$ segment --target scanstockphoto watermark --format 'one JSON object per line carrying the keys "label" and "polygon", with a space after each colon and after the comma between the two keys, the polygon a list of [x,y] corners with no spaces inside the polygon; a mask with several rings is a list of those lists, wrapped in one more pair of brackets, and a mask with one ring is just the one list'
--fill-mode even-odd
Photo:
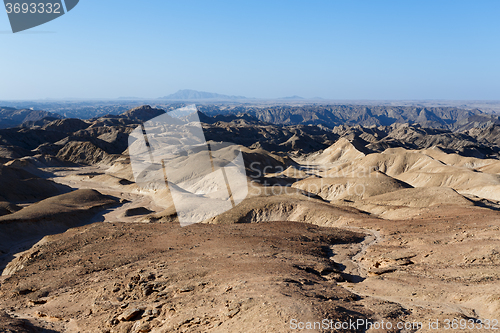
{"label": "scanstockphoto watermark", "polygon": [[249,166],[254,178],[258,178],[270,173],[279,174],[283,174],[286,172],[286,178],[302,178],[304,174],[315,175],[322,174],[327,177],[360,178],[379,177],[379,166],[349,165],[341,165],[334,163],[317,164],[305,162],[298,164],[291,169],[288,167],[284,167],[280,165],[275,166],[271,165],[265,165],[260,162],[252,162]]}
{"label": "scanstockphoto watermark", "polygon": [[15,0],[4,0],[5,9],[8,16],[13,33],[15,33],[29,29],[44,24],[57,18],[72,10],[79,2],[79,0],[27,0],[23,1]]}
{"label": "scanstockphoto watermark", "polygon": [[286,194],[286,188],[297,181],[302,179],[309,178],[306,182],[300,183],[294,187],[312,194],[318,194],[327,193],[332,191],[350,197],[364,197],[371,178],[380,178],[379,166],[368,166],[358,165],[341,166],[333,164],[326,164],[320,165],[307,163],[286,168],[280,165],[276,166],[266,165],[260,162],[251,162],[249,166],[250,172],[249,177],[251,180],[250,186],[254,189],[252,193],[258,195],[263,193],[263,188],[271,188],[266,193],[270,192],[274,195]]}
{"label": "scanstockphoto watermark", "polygon": [[320,321],[300,321],[296,319],[290,319],[289,326],[291,330],[330,330],[335,331],[344,330],[356,331],[379,330],[385,331],[390,330],[419,330],[423,329],[439,331],[449,331],[454,332],[466,330],[499,331],[499,321],[496,319],[465,319],[461,318],[447,319],[442,320],[436,319],[432,319],[425,322],[413,321],[374,321],[369,319],[359,318],[357,319],[350,319],[347,321],[340,321],[329,319],[324,319]]}
{"label": "scanstockphoto watermark", "polygon": [[371,329],[372,330],[390,330],[395,329],[418,330],[423,328],[424,324],[421,322],[398,322],[394,323],[389,321],[372,321],[368,319],[359,318],[357,319],[350,319],[347,321],[338,321],[330,319],[324,319],[320,321],[312,322],[308,321],[304,322],[296,319],[290,319],[290,329],[299,331],[302,330],[336,330],[334,331],[341,330],[364,331]]}
{"label": "scanstockphoto watermark", "polygon": [[207,142],[202,127],[195,105],[190,105],[158,116],[138,126],[129,136],[129,152],[133,174],[137,185],[144,190],[158,192],[164,196],[171,196],[181,226],[185,226],[203,221],[221,214],[233,208],[244,200],[248,193],[248,185],[247,176],[242,154],[238,145],[226,142]]}

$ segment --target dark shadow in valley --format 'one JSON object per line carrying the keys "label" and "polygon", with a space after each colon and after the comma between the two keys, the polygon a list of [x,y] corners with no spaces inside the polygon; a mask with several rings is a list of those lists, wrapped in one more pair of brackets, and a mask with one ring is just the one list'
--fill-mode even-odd
{"label": "dark shadow in valley", "polygon": [[[69,193],[46,199],[26,207],[15,213],[0,217],[0,254],[3,253],[0,257],[0,272],[4,271],[8,264],[14,260],[16,254],[28,250],[46,236],[63,233],[69,229],[84,226],[98,221],[94,220],[97,214],[102,211],[120,205],[117,198],[108,195],[104,195],[94,190],[77,190]],[[27,261],[31,258],[27,257],[22,259]]]}

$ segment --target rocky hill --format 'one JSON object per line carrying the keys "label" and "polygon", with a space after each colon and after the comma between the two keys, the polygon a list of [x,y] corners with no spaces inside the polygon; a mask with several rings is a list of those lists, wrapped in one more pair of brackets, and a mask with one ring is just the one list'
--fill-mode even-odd
{"label": "rocky hill", "polygon": [[160,115],[165,113],[165,111],[161,109],[153,108],[151,106],[147,105],[142,105],[144,106],[137,107],[129,110],[124,113],[123,113],[119,116],[137,122],[146,121]]}
{"label": "rocky hill", "polygon": [[307,124],[328,126],[332,128],[339,125],[388,126],[397,123],[419,124],[423,127],[456,130],[461,130],[492,125],[493,124],[500,124],[500,116],[484,113],[479,110],[466,110],[453,107],[428,107],[406,106],[373,106],[351,105],[325,105],[305,104],[297,106],[292,105],[256,106],[233,106],[222,109],[212,106],[199,106],[202,112],[212,115],[224,113],[229,114],[247,113],[260,120],[274,124],[287,125]]}
{"label": "rocky hill", "polygon": [[15,127],[27,122],[34,122],[39,121],[45,118],[49,118],[53,120],[63,118],[63,117],[57,114],[49,112],[29,109],[22,109],[20,110],[13,108],[0,107],[0,128],[4,128]]}
{"label": "rocky hill", "polygon": [[[359,150],[365,153],[381,152],[388,148],[422,149],[438,147],[447,152],[468,156],[497,158],[500,153],[500,125],[494,124],[462,130],[454,130],[439,128],[427,128],[417,123],[412,125],[395,123],[388,126],[339,125],[331,129],[322,125],[288,124],[273,124],[257,118],[249,113],[208,115],[198,111],[198,117],[202,121],[206,140],[231,142],[251,148],[257,148],[284,155],[308,154],[327,148],[340,138],[345,138]],[[23,127],[0,129],[0,159],[25,156],[46,155],[56,157],[62,160],[76,163],[93,164],[112,161],[128,148],[128,134],[139,124],[166,112],[146,105],[125,111],[122,115],[109,115],[88,120],[70,119],[58,119],[50,121],[27,123]],[[450,117],[454,114],[448,113]]]}

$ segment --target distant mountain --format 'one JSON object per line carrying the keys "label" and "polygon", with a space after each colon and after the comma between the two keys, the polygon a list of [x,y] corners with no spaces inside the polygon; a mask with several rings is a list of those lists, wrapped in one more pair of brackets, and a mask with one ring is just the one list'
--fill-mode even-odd
{"label": "distant mountain", "polygon": [[175,100],[230,100],[247,99],[243,96],[232,96],[214,93],[205,92],[187,89],[177,91],[176,93],[160,98],[162,99]]}
{"label": "distant mountain", "polygon": [[[269,107],[236,105],[220,110],[217,105],[206,104],[201,106],[197,116],[201,120],[206,140],[231,142],[251,148],[259,148],[279,154],[309,154],[328,148],[340,138],[345,138],[358,150],[367,154],[399,147],[414,150],[436,147],[448,153],[457,153],[463,156],[500,158],[500,124],[494,124],[497,116],[451,108],[378,107],[336,106],[307,106],[295,107],[283,105]],[[45,124],[40,123],[33,126],[0,129],[0,164],[21,156],[45,155],[50,160],[86,164],[111,163],[127,150],[129,134],[141,123],[157,116],[165,114],[165,110],[145,105],[128,110],[120,115],[107,115],[89,120],[69,119],[57,119]],[[426,128],[416,123],[416,119],[433,126],[451,128]],[[12,114],[21,110],[3,109],[4,113],[8,111]],[[377,126],[359,124],[377,122]],[[323,124],[340,124],[332,127]]]}
{"label": "distant mountain", "polygon": [[36,122],[45,118],[51,118],[51,120],[65,118],[62,116],[54,113],[29,109],[23,109],[19,110],[14,108],[0,107],[0,128],[5,128],[16,127],[26,122]]}
{"label": "distant mountain", "polygon": [[144,98],[134,97],[130,97],[126,96],[128,97],[118,97],[118,100],[144,100]]}
{"label": "distant mountain", "polygon": [[483,112],[479,110],[466,110],[453,107],[429,107],[407,106],[374,106],[352,105],[306,105],[296,106],[292,105],[260,106],[246,106],[241,105],[221,110],[200,105],[200,110],[209,115],[222,114],[234,114],[245,113],[265,122],[283,125],[322,125],[332,128],[339,125],[387,126],[397,123],[419,124],[423,127],[453,130],[465,130],[475,127],[485,127],[495,124],[500,124],[500,116]]}
{"label": "distant mountain", "polygon": [[292,96],[280,98],[278,99],[283,100],[302,100],[306,99],[300,96],[294,95]]}
{"label": "distant mountain", "polygon": [[161,109],[152,108],[151,106],[147,105],[142,105],[144,106],[137,107],[127,111],[122,114],[121,115],[121,116],[130,120],[141,122],[149,120],[158,116],[165,113],[165,111]]}

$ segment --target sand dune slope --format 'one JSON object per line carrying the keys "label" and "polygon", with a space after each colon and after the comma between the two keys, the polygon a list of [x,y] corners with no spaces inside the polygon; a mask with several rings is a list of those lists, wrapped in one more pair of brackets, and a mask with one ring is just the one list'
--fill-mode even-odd
{"label": "sand dune slope", "polygon": [[331,146],[319,154],[315,156],[311,156],[310,161],[315,163],[322,164],[336,163],[345,162],[349,162],[363,157],[365,154],[356,149],[353,144],[344,138],[341,138]]}
{"label": "sand dune slope", "polygon": [[[456,154],[448,154],[437,148],[418,150],[409,150],[402,148],[388,148],[384,152],[365,155],[358,150],[358,154],[353,153],[354,146],[349,146],[349,156],[355,156],[355,158],[342,159],[337,153],[334,160],[323,158],[328,150],[335,151],[336,145],[346,146],[346,142],[333,145],[315,158],[314,162],[322,162],[316,165],[317,170],[316,174],[325,178],[320,179],[302,180],[292,186],[305,189],[306,184],[321,184],[349,183],[359,187],[358,193],[362,188],[363,181],[373,170],[377,170],[397,180],[415,187],[436,187],[451,188],[461,193],[474,195],[493,200],[500,200],[500,161],[492,159],[481,159],[470,157],[466,157]],[[332,199],[355,199],[356,195],[344,195],[345,190],[341,191],[333,189],[331,194],[321,195],[322,197]],[[368,184],[365,184],[367,194],[357,196],[362,198],[370,196]],[[338,181],[324,180],[327,178],[338,178]],[[317,194],[322,191],[312,191]],[[338,161],[332,164],[333,160]]]}
{"label": "sand dune slope", "polygon": [[431,187],[424,188],[413,188],[403,189],[392,192],[370,197],[364,200],[367,202],[380,205],[416,207],[423,208],[440,205],[456,205],[464,207],[475,205],[472,201],[464,197],[451,188]]}
{"label": "sand dune slope", "polygon": [[388,176],[380,172],[374,172],[369,175],[364,177],[346,177],[326,178],[311,177],[294,183],[292,187],[296,188],[315,194],[328,201],[341,199],[352,200],[356,200],[395,191],[402,189],[412,187],[408,184]]}
{"label": "sand dune slope", "polygon": [[31,245],[46,235],[63,232],[70,228],[78,226],[90,221],[97,211],[116,204],[116,200],[112,197],[104,196],[98,192],[93,190],[78,190],[72,192],[50,198],[31,205],[17,212],[0,217],[0,253],[6,254],[14,247],[19,246],[26,242]]}

